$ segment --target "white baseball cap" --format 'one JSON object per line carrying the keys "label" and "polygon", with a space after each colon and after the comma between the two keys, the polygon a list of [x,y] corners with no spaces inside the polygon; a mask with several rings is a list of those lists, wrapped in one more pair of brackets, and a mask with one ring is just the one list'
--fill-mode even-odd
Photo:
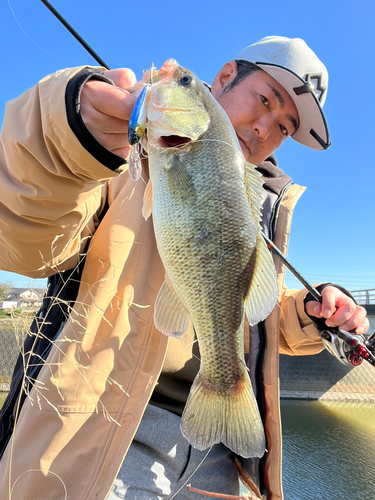
{"label": "white baseball cap", "polygon": [[296,38],[292,39],[285,37],[269,36],[247,47],[236,56],[234,60],[245,60],[255,64],[265,71],[283,86],[292,98],[299,114],[300,122],[298,129],[291,136],[294,140],[310,148],[317,150],[325,150],[331,145],[328,128],[322,108],[326,98],[328,83],[328,72],[324,65],[302,39]]}

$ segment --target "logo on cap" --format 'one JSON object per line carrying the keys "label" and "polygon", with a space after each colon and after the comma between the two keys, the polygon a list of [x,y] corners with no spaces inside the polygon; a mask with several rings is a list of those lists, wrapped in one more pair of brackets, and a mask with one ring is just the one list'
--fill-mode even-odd
{"label": "logo on cap", "polygon": [[300,95],[304,93],[313,92],[317,98],[320,103],[322,102],[324,94],[327,90],[327,86],[322,83],[322,73],[309,73],[305,75],[305,84],[299,87],[296,87],[293,89],[296,94]]}

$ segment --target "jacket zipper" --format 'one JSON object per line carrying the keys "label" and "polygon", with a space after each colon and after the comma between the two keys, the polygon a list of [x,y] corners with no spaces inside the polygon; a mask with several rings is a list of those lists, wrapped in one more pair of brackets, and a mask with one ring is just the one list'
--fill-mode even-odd
{"label": "jacket zipper", "polygon": [[290,180],[282,189],[279,196],[274,204],[272,208],[272,212],[270,217],[269,228],[269,238],[273,241],[276,229],[276,227],[278,216],[279,209],[283,198],[288,188],[293,184],[292,180]]}
{"label": "jacket zipper", "polygon": [[[257,402],[261,418],[264,426],[266,419],[266,409],[263,384],[263,368],[266,346],[267,335],[264,320],[258,324],[259,338],[259,347],[256,360],[255,369],[255,375]],[[279,209],[283,198],[288,188],[292,185],[292,181],[289,181],[282,189],[278,198],[272,207],[272,210],[269,223],[269,238],[273,241],[275,234]],[[258,466],[259,488],[260,492],[268,498],[268,494],[265,479],[265,466],[268,453],[267,450],[259,461]],[[266,448],[268,447],[266,441]]]}

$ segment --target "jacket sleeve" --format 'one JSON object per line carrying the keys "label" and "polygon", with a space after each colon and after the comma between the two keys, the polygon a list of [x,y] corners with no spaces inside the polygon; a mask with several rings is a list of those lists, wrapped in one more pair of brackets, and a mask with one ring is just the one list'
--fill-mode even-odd
{"label": "jacket sleeve", "polygon": [[307,355],[316,354],[323,350],[324,346],[318,328],[311,318],[305,313],[305,299],[309,292],[305,289],[300,290],[290,289],[284,289],[280,305],[280,353],[290,355]]}
{"label": "jacket sleeve", "polygon": [[101,69],[83,67],[63,70],[45,78],[18,98],[7,104],[0,142],[0,269],[9,271],[35,278],[47,277],[65,268],[73,267],[81,246],[94,229],[93,216],[102,204],[102,192],[108,181],[126,169],[125,161],[102,148],[85,128],[79,113],[79,95],[83,83],[90,77],[101,78]]}

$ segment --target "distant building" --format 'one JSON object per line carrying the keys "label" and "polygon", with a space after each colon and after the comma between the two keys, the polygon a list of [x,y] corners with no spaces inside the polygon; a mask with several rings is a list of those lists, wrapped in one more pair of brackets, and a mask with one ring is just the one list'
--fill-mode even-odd
{"label": "distant building", "polygon": [[0,301],[0,310],[16,308],[35,307],[40,307],[46,290],[43,288],[13,288],[9,293],[7,297],[2,301]]}

